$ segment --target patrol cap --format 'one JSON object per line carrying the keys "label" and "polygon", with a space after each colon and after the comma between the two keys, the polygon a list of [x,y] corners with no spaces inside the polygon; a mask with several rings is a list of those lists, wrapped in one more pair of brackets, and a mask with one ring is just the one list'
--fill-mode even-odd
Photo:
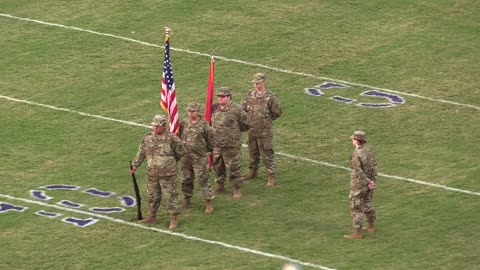
{"label": "patrol cap", "polygon": [[194,102],[190,103],[189,102],[187,109],[187,111],[200,111],[200,105],[198,103]]}
{"label": "patrol cap", "polygon": [[350,138],[352,139],[361,140],[365,140],[365,132],[361,131],[355,131],[351,136]]}
{"label": "patrol cap", "polygon": [[154,126],[162,126],[166,124],[166,117],[164,115],[158,114],[160,115],[155,115],[153,118],[151,125]]}
{"label": "patrol cap", "polygon": [[265,81],[266,79],[264,74],[262,73],[258,73],[254,75],[254,79],[251,81],[254,83],[260,83]]}
{"label": "patrol cap", "polygon": [[217,96],[231,96],[231,88],[229,87],[220,87],[217,92]]}

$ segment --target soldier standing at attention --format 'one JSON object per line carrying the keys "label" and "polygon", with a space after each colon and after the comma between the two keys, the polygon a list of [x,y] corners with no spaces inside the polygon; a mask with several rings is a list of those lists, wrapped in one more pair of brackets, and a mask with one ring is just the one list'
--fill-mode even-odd
{"label": "soldier standing at attention", "polygon": [[273,187],[276,183],[275,175],[276,171],[274,158],[273,139],[274,134],[273,129],[273,121],[280,117],[282,114],[278,98],[270,91],[266,88],[265,75],[261,73],[256,73],[252,82],[255,88],[249,91],[244,97],[241,103],[242,106],[247,113],[248,119],[248,124],[250,128],[248,131],[248,145],[250,161],[250,173],[244,180],[248,180],[256,178],[261,155],[268,174],[267,187]]}
{"label": "soldier standing at attention", "polygon": [[213,164],[217,177],[217,186],[215,191],[219,193],[225,192],[224,183],[229,170],[229,179],[233,188],[232,199],[239,199],[241,196],[240,188],[243,182],[241,171],[242,156],[241,155],[241,131],[248,131],[247,119],[247,115],[240,105],[232,102],[231,88],[227,87],[220,87],[217,93],[217,102],[212,107],[212,126],[214,130],[215,144],[213,152]]}
{"label": "soldier standing at attention", "polygon": [[212,127],[199,115],[200,107],[199,103],[190,103],[187,108],[188,118],[185,118],[180,124],[180,137],[184,145],[186,152],[183,158],[182,169],[183,176],[182,185],[182,189],[184,196],[184,201],[181,208],[186,208],[191,206],[191,197],[193,196],[194,180],[197,176],[206,206],[204,213],[209,214],[213,213],[214,209],[212,202],[214,196],[209,183],[208,160],[208,154],[213,151],[214,143],[214,132]]}
{"label": "soldier standing at attention", "polygon": [[133,174],[146,158],[147,160],[147,190],[149,197],[149,212],[148,217],[137,222],[143,224],[152,223],[156,221],[156,215],[159,208],[162,196],[166,197],[166,208],[171,215],[169,229],[172,230],[176,229],[178,225],[178,215],[181,213],[178,205],[177,180],[177,163],[185,153],[184,147],[180,139],[174,134],[169,132],[166,128],[166,119],[164,115],[157,115],[153,118],[152,125],[152,131],[145,134],[138,148],[138,151],[132,163],[133,167],[130,173]]}
{"label": "soldier standing at attention", "polygon": [[366,145],[365,132],[361,131],[355,131],[351,137],[352,143],[356,148],[351,157],[350,162],[350,196],[349,194],[351,216],[353,220],[353,226],[354,230],[353,234],[343,236],[346,238],[351,239],[362,239],[363,235],[361,234],[362,226],[362,220],[364,214],[368,222],[368,227],[362,228],[370,233],[375,233],[375,228],[374,223],[376,218],[375,211],[373,204],[373,192],[376,184],[377,170],[377,163],[373,152],[368,148],[363,146]]}

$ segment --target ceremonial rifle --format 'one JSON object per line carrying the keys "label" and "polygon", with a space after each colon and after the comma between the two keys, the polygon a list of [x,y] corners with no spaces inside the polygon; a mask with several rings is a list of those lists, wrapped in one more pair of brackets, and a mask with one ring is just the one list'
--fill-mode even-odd
{"label": "ceremonial rifle", "polygon": [[[139,189],[136,178],[135,173],[132,173],[132,179],[134,187],[136,199],[137,209],[137,220],[142,220],[143,218],[141,208],[141,198]],[[132,162],[130,160],[130,170],[133,170]]]}

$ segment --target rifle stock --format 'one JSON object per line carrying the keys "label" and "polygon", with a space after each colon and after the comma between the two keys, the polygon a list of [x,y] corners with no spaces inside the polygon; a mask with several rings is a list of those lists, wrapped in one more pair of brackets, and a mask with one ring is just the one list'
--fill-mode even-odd
{"label": "rifle stock", "polygon": [[[135,174],[133,172],[132,177],[132,182],[133,182],[136,199],[137,209],[137,220],[142,220],[143,218],[141,208],[141,198],[139,189],[136,178]],[[130,170],[134,169],[133,168],[132,162],[130,160]]]}

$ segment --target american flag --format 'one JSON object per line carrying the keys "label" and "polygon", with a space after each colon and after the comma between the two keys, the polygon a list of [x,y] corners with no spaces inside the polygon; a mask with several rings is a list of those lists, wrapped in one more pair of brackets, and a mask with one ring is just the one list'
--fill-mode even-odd
{"label": "american flag", "polygon": [[167,35],[165,43],[165,51],[164,66],[162,80],[161,100],[160,103],[161,107],[168,113],[169,117],[169,131],[178,135],[179,125],[178,106],[177,106],[175,85],[173,76],[173,72],[170,59],[170,41]]}

